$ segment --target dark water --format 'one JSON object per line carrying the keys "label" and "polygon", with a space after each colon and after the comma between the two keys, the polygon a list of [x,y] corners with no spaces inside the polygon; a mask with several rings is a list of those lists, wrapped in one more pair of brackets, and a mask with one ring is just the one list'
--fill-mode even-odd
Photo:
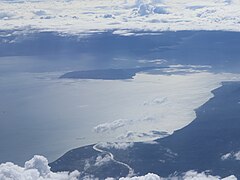
{"label": "dark water", "polygon": [[[240,33],[235,32],[213,31],[179,31],[177,32],[164,32],[160,35],[128,36],[124,36],[114,35],[110,32],[94,34],[90,36],[83,37],[79,36],[60,35],[56,33],[47,32],[27,34],[16,33],[10,36],[2,37],[0,45],[0,57],[13,57],[18,56],[29,59],[29,57],[37,63],[34,64],[28,63],[28,68],[24,68],[25,71],[37,71],[66,70],[71,71],[79,70],[100,69],[117,68],[115,69],[142,67],[154,65],[150,60],[158,59],[162,59],[166,60],[165,64],[181,64],[208,65],[213,66],[212,71],[225,72],[240,72],[238,67],[240,64],[239,58],[240,52]],[[144,64],[139,62],[139,60],[147,60]],[[7,34],[12,32],[1,32],[1,34]],[[2,67],[0,71],[5,71]]]}
{"label": "dark water", "polygon": [[[221,160],[221,156],[230,152],[236,152],[240,150],[240,143],[239,139],[240,135],[240,107],[239,103],[240,97],[240,82],[230,83],[224,83],[223,87],[214,90],[215,97],[196,110],[197,117],[194,121],[184,128],[165,138],[157,140],[157,144],[135,143],[135,145],[127,150],[120,150],[110,149],[117,159],[130,165],[138,175],[143,175],[150,172],[158,174],[164,177],[168,176],[174,173],[179,174],[191,170],[201,171],[210,170],[211,175],[219,175],[222,177],[228,176],[233,174],[238,178],[240,178],[240,161],[232,159],[226,160],[225,161]],[[63,170],[72,170],[76,169],[83,171],[82,167],[84,163],[84,159],[93,158],[97,156],[97,152],[91,152],[92,146],[90,146],[83,148],[75,149],[67,153],[58,160],[50,164],[54,171]],[[104,178],[108,176],[103,169],[91,169],[86,173],[91,173],[97,175],[101,174],[100,178]],[[111,175],[115,177],[119,177],[123,167],[119,167],[119,171]],[[88,151],[92,153],[87,154],[87,158],[83,155]],[[106,164],[104,168],[112,166],[107,164]]]}

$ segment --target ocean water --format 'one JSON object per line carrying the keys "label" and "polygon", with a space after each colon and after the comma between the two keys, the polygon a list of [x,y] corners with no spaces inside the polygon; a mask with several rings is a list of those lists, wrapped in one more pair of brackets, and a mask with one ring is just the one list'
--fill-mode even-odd
{"label": "ocean water", "polygon": [[[32,38],[25,37],[19,41],[16,37],[14,43],[0,43],[0,119],[1,123],[0,130],[0,162],[11,161],[20,165],[35,154],[45,155],[51,162],[70,149],[102,141],[143,141],[155,139],[181,128],[190,123],[195,117],[194,110],[206,102],[213,96],[211,91],[220,86],[222,81],[234,81],[239,80],[238,57],[240,52],[236,45],[239,35],[234,33],[214,32],[183,32],[171,33],[167,32],[155,37],[148,35],[127,37],[115,35],[108,33],[95,35],[88,37],[77,37],[59,36],[53,33],[32,34]],[[105,69],[149,67],[153,66],[157,69],[138,73],[130,79],[107,80],[101,79],[96,80],[90,79],[59,79],[59,77],[68,72],[83,70]],[[223,49],[226,53],[221,53]]]}

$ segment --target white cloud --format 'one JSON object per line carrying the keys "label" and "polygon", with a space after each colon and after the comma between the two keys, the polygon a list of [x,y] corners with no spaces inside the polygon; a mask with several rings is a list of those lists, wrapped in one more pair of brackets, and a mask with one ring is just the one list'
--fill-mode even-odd
{"label": "white cloud", "polygon": [[[115,131],[121,128],[123,128],[129,125],[131,125],[142,122],[152,122],[156,121],[156,118],[149,116],[143,116],[142,118],[136,119],[130,120],[132,119],[118,119],[111,122],[103,123],[96,126],[93,129],[95,133],[110,133],[113,131]],[[144,106],[154,106],[164,104],[167,100],[167,98],[165,97],[163,98],[155,98],[149,101],[144,102],[143,105]]]}
{"label": "white cloud", "polygon": [[197,73],[206,72],[212,67],[208,65],[185,65],[177,64],[175,65],[170,65],[169,68],[166,68],[162,69],[162,72],[169,73]]}
{"label": "white cloud", "polygon": [[224,180],[237,180],[236,176],[232,175],[224,178],[221,179]]}
{"label": "white cloud", "polygon": [[[52,172],[48,165],[48,161],[45,157],[41,156],[35,155],[32,159],[26,162],[24,167],[21,167],[10,162],[0,164],[0,179],[3,180],[77,180],[81,172],[76,171],[70,172],[72,173],[66,172]],[[213,176],[206,172],[199,173],[192,170],[185,173],[180,176],[174,176],[172,175],[166,178],[152,173],[149,173],[143,176],[123,177],[119,178],[119,180],[165,180],[169,179],[197,180],[238,180],[234,175],[229,176],[225,178],[222,178],[218,176]],[[94,165],[99,166],[103,165],[111,160],[110,154],[103,156],[98,156]],[[87,180],[96,180],[99,178],[92,175],[89,175],[82,178],[82,179]],[[117,179],[111,178],[107,178],[104,180],[115,180]]]}
{"label": "white cloud", "polygon": [[21,167],[10,162],[4,163],[5,164],[0,164],[0,179],[3,180],[77,180],[80,174],[78,171],[74,171],[70,173],[68,172],[59,172],[55,173],[50,171],[50,167],[48,165],[48,161],[45,157],[41,156],[35,155],[32,159],[26,162],[24,167]]}
{"label": "white cloud", "polygon": [[206,69],[213,68],[209,65],[192,65],[188,64],[190,65],[174,64],[176,65],[169,65],[169,67],[174,68],[191,68],[202,69]]}
{"label": "white cloud", "polygon": [[152,140],[165,137],[169,135],[167,132],[156,131],[152,130],[152,131],[141,133],[143,132],[134,132],[130,131],[124,134],[119,136],[118,138],[117,136],[117,140],[124,141],[134,141],[136,139],[141,139],[141,141],[148,141],[149,139]]}
{"label": "white cloud", "polygon": [[118,180],[163,180],[163,178],[161,178],[161,177],[157,175],[152,173],[148,173],[147,175],[143,176],[135,177],[131,177],[121,178]]}
{"label": "white cloud", "polygon": [[221,178],[218,176],[212,176],[208,174],[204,173],[206,172],[199,173],[195,171],[188,171],[183,177],[184,180],[194,180],[192,179],[197,180],[209,180],[207,179],[212,180],[217,180]]}
{"label": "white cloud", "polygon": [[108,155],[100,156],[102,155],[97,156],[96,161],[94,165],[97,166],[101,166],[107,163],[112,160],[110,155],[106,154]]}
{"label": "white cloud", "polygon": [[234,158],[237,160],[240,160],[240,151],[234,154]]}
{"label": "white cloud", "polygon": [[225,154],[221,156],[221,159],[224,160],[222,161],[231,159],[234,160],[240,160],[240,151],[236,152],[230,152]]}
{"label": "white cloud", "polygon": [[141,1],[136,2],[137,8],[135,8],[132,10],[133,14],[142,16],[146,16],[152,14],[166,14],[168,13],[166,9],[164,8],[166,7],[160,6],[156,6],[152,4],[148,4]]}
{"label": "white cloud", "polygon": [[[142,64],[150,63],[158,65],[163,64],[167,62],[167,60],[163,59],[155,59],[153,60],[138,60],[139,63],[144,63]],[[154,35],[153,33],[152,35]]]}
{"label": "white cloud", "polygon": [[181,176],[171,176],[167,178],[161,177],[157,175],[152,173],[148,173],[148,174],[144,176],[129,177],[123,178],[118,179],[121,180],[169,180],[167,179],[178,180],[180,179],[185,180],[237,180],[237,178],[233,175],[229,176],[225,178],[222,178],[218,176],[213,176],[208,173],[205,172],[199,173],[195,171],[189,171]]}
{"label": "white cloud", "polygon": [[[93,129],[95,133],[101,134],[106,133],[110,134],[114,132],[115,134],[117,130],[121,130],[120,131],[125,129],[129,126],[136,124],[145,123],[150,123],[154,124],[158,120],[154,117],[150,116],[144,116],[140,118],[132,120],[124,119],[119,119],[112,122],[100,124],[94,127]],[[145,132],[135,132],[131,131],[125,132],[119,136],[117,137],[116,141],[122,141],[126,142],[129,141],[133,141],[136,139],[140,139],[143,141],[151,139],[163,138],[169,135],[166,131],[151,130],[147,132],[145,129]],[[149,101],[144,102],[142,106],[158,106],[163,105],[164,107],[164,103],[168,100],[167,99],[166,97],[162,98],[155,98]]]}
{"label": "white cloud", "polygon": [[[104,0],[95,1],[91,0],[84,0],[80,1],[76,0],[67,1],[63,0],[57,0],[46,1],[43,0],[39,1],[23,1],[19,4],[18,1],[0,1],[0,12],[4,12],[4,14],[0,14],[0,18],[3,19],[0,23],[0,27],[3,29],[23,29],[26,27],[35,29],[59,31],[69,33],[81,33],[85,32],[110,30],[114,29],[120,32],[119,30],[126,30],[130,31],[141,30],[161,31],[172,30],[222,30],[239,31],[240,27],[240,2],[236,0],[204,0],[200,1],[184,0],[173,0],[169,1],[161,0],[118,0],[120,1]],[[9,18],[8,14],[10,14],[14,17]]]}
{"label": "white cloud", "polygon": [[135,144],[132,142],[100,142],[102,143],[98,143],[98,147],[106,149],[110,149],[114,148],[115,149],[126,150],[128,148],[133,146]]}
{"label": "white cloud", "polygon": [[82,180],[98,180],[100,179],[92,175],[87,175],[83,177],[82,176]]}
{"label": "white cloud", "polygon": [[230,158],[232,155],[231,153],[227,153],[227,154],[221,156],[222,161],[223,160],[226,160]]}
{"label": "white cloud", "polygon": [[170,74],[175,73],[194,73],[207,72],[207,70],[202,70],[191,68],[167,68],[162,70],[164,71],[162,72],[167,73],[172,73]]}
{"label": "white cloud", "polygon": [[116,120],[112,122],[100,124],[94,127],[94,132],[99,133],[107,132],[111,131],[115,131],[115,130],[125,126],[126,125],[131,123],[132,121],[133,120],[123,119],[119,119],[117,120]]}

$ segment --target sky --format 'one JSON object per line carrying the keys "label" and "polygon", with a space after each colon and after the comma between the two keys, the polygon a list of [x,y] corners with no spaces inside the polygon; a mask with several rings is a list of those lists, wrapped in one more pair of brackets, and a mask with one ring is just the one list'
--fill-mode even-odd
{"label": "sky", "polygon": [[158,31],[197,30],[215,30],[240,31],[240,0],[203,0],[199,1],[185,0],[99,0],[52,0],[48,1],[44,0],[0,0],[0,26],[2,30],[19,30],[30,31],[34,30],[47,31],[57,31],[65,33],[75,34],[102,31],[113,30],[114,33],[128,35],[133,31]]}

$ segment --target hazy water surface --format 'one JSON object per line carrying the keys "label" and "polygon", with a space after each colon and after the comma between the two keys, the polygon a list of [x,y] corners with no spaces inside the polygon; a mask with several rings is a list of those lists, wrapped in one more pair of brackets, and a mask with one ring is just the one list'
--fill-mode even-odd
{"label": "hazy water surface", "polygon": [[[237,59],[239,51],[236,46],[224,50],[228,53],[218,54],[218,59],[213,58],[217,51],[221,51],[222,45],[234,44],[239,35],[215,33],[212,37],[218,36],[223,38],[215,40],[213,37],[207,47],[205,41],[198,41],[200,37],[209,37],[207,32],[181,32],[156,36],[124,37],[112,36],[108,34],[99,35],[76,41],[75,38],[59,37],[47,34],[36,36],[40,38],[31,42],[38,45],[33,46],[28,39],[11,44],[1,43],[0,72],[0,119],[1,123],[0,130],[0,162],[11,161],[20,164],[31,158],[34,154],[43,154],[52,161],[70,149],[104,140],[111,141],[129,141],[148,140],[159,137],[151,131],[167,132],[171,133],[175,130],[185,126],[193,120],[195,116],[194,110],[213,96],[210,91],[220,86],[220,82],[226,80],[239,80],[238,74],[224,74],[220,72],[231,72],[238,73],[238,63]],[[91,69],[130,68],[156,66],[156,67],[174,65],[169,69],[140,73],[130,80],[86,80],[57,79],[66,72]],[[207,66],[202,68],[192,66],[188,64]],[[178,64],[189,65],[184,68]],[[200,42],[192,47],[193,42]],[[208,55],[202,55],[204,51]],[[55,45],[60,43],[61,47]]]}

